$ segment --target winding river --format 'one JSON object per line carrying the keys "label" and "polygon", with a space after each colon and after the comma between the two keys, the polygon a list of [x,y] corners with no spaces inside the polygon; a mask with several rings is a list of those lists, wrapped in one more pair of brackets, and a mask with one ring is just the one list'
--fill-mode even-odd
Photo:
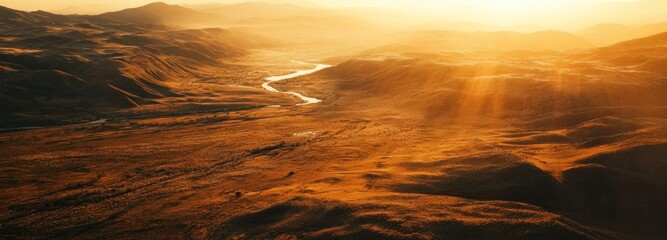
{"label": "winding river", "polygon": [[322,102],[322,100],[312,97],[308,97],[296,92],[285,91],[281,91],[271,86],[271,83],[291,79],[302,76],[308,75],[322,70],[327,68],[332,67],[332,65],[322,64],[314,64],[302,62],[294,61],[295,63],[307,65],[312,65],[316,66],[312,69],[304,70],[299,70],[293,73],[285,75],[277,76],[273,76],[265,78],[266,82],[262,84],[262,87],[268,91],[278,93],[288,94],[300,98],[304,102],[295,105],[302,106]]}
{"label": "winding river", "polygon": [[[301,103],[295,105],[297,106],[301,106],[313,104],[318,103],[323,101],[312,97],[308,97],[296,92],[285,91],[281,91],[271,86],[270,84],[276,82],[290,79],[311,74],[322,70],[327,68],[332,67],[332,65],[324,64],[314,64],[296,61],[293,61],[294,63],[306,65],[314,65],[315,67],[311,69],[305,70],[299,70],[293,73],[285,75],[277,76],[273,76],[265,78],[266,82],[262,84],[262,87],[268,91],[278,93],[288,94],[299,98],[304,101]],[[101,124],[106,123],[109,119],[105,118],[87,122],[74,124],[64,125],[60,126],[81,126],[93,124]],[[52,126],[40,126],[38,127],[30,127],[8,128],[0,128],[0,132],[12,131],[37,129],[50,127]],[[305,132],[301,134],[309,134],[312,132]]]}

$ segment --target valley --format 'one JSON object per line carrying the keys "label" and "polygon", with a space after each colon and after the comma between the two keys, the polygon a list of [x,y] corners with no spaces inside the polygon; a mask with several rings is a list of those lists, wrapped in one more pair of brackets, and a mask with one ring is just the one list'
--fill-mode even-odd
{"label": "valley", "polygon": [[[7,239],[529,239],[661,239],[667,236],[667,180],[667,71],[667,35],[660,33],[602,46],[574,34],[554,31],[531,32],[391,31],[364,31],[364,24],[330,30],[331,37],[312,29],[342,15],[331,9],[315,11],[306,7],[242,4],[206,11],[154,2],[146,6],[96,15],[67,15],[0,9],[0,153],[0,237]],[[308,32],[307,36],[284,37],[265,25],[282,18],[279,24]],[[251,10],[273,17],[264,19],[250,15]],[[350,43],[372,36],[374,40],[358,44]],[[230,28],[194,26],[213,23]],[[162,17],[165,11],[184,19]],[[215,16],[217,10],[226,13],[227,19]]]}

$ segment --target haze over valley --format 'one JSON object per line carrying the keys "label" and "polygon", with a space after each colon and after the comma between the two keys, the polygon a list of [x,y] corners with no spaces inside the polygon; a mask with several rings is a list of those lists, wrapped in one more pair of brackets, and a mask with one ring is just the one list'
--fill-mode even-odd
{"label": "haze over valley", "polygon": [[662,0],[633,1],[522,1],[380,1],[173,1],[165,2],[119,1],[106,3],[72,0],[55,2],[32,0],[0,1],[0,143],[0,233],[1,239],[558,239],[664,239],[667,235],[667,48],[667,6]]}

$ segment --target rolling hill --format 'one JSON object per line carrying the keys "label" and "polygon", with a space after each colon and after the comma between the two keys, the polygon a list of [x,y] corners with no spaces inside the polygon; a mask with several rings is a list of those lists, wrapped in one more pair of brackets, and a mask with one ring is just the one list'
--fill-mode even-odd
{"label": "rolling hill", "polygon": [[586,39],[596,44],[603,45],[615,44],[616,43],[649,36],[663,32],[667,32],[667,23],[658,23],[639,26],[637,27],[619,24],[601,24],[595,25],[577,32],[576,35]]}
{"label": "rolling hill", "polygon": [[59,15],[57,15],[42,11],[28,12],[20,11],[12,9],[2,6],[0,6],[0,23],[3,23],[0,26],[0,30],[7,30],[13,28],[20,27],[43,26],[43,25],[60,24],[66,23],[74,21],[71,17]]}
{"label": "rolling hill", "polygon": [[618,43],[607,47],[597,49],[586,54],[589,59],[593,59],[614,66],[632,67],[638,70],[652,72],[659,74],[667,73],[666,67],[667,61],[667,57],[664,56],[667,54],[667,32],[643,38]]}
{"label": "rolling hill", "polygon": [[[0,23],[5,29],[0,30],[0,80],[0,94],[2,115],[0,121],[5,126],[43,124],[39,118],[57,122],[61,119],[72,121],[93,118],[92,114],[156,103],[157,99],[179,96],[178,82],[190,80],[201,73],[200,69],[207,67],[219,68],[223,60],[243,56],[248,49],[262,45],[266,42],[257,36],[222,29],[176,30],[167,25],[135,23],[135,19],[152,19],[156,16],[145,9],[166,8],[172,9],[172,5],[154,4],[139,10],[128,11],[133,17],[125,21],[121,18],[110,20],[101,17],[79,16],[65,16],[41,12],[25,12],[4,8]],[[190,11],[177,8],[177,13],[186,14]]]}
{"label": "rolling hill", "polygon": [[[316,96],[323,100],[322,114],[356,116],[372,121],[395,121],[408,126],[423,126],[423,130],[414,134],[420,137],[436,131],[450,131],[443,135],[419,139],[422,145],[403,142],[403,134],[395,142],[406,149],[380,158],[359,169],[371,169],[378,164],[384,169],[366,174],[367,188],[429,196],[453,196],[486,201],[512,201],[531,204],[607,232],[617,231],[620,240],[632,235],[640,239],[659,239],[667,233],[659,227],[665,224],[666,181],[658,177],[667,170],[661,156],[666,152],[664,123],[667,118],[667,83],[664,76],[664,57],[667,35],[659,35],[623,42],[610,47],[569,51],[548,51],[537,54],[512,55],[504,51],[496,52],[456,51],[433,44],[421,45],[406,54],[406,48],[386,49],[380,54],[372,52],[358,56],[315,74],[277,87]],[[447,143],[435,145],[440,139],[453,136],[459,141],[471,141],[475,143],[463,147]],[[268,226],[283,232],[284,222],[272,223]],[[233,222],[239,226],[253,222],[247,218]],[[420,155],[433,152],[441,153],[448,157]],[[642,61],[615,62],[624,58]],[[480,135],[470,134],[477,129],[485,133]],[[247,229],[238,232],[258,234]],[[599,239],[615,239],[600,235]],[[597,239],[593,235],[581,238]],[[460,239],[476,238],[467,236]]]}

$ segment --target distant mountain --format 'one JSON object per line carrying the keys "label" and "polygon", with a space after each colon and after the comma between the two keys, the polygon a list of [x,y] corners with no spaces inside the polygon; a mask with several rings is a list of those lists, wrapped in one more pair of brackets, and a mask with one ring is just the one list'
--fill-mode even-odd
{"label": "distant mountain", "polygon": [[0,7],[0,29],[6,29],[16,27],[29,26],[37,24],[41,25],[56,24],[60,24],[73,21],[71,17],[67,16],[52,14],[47,12],[41,11],[28,12],[20,11],[1,6]]}
{"label": "distant mountain", "polygon": [[54,13],[65,15],[96,15],[101,14],[107,12],[111,10],[120,9],[109,3],[110,4],[104,3],[99,3],[93,2],[90,4],[79,4],[72,6],[67,6],[65,7],[52,9],[47,11]]}
{"label": "distant mountain", "polygon": [[305,7],[291,4],[276,4],[260,2],[247,2],[231,4],[209,4],[196,10],[178,5],[172,5],[161,2],[156,2],[141,7],[125,9],[120,11],[106,13],[97,15],[97,17],[119,21],[148,24],[162,24],[174,26],[200,26],[204,25],[211,26],[232,26],[237,23],[246,23],[250,20],[263,19],[268,19],[273,20],[292,17],[327,17],[331,16],[330,11],[325,9]]}
{"label": "distant mountain", "polygon": [[530,33],[506,32],[468,32],[446,31],[424,31],[406,35],[410,40],[384,46],[370,50],[369,53],[376,52],[392,52],[396,53],[407,52],[436,52],[459,51],[485,51],[528,50],[566,50],[590,48],[594,45],[585,40],[564,32],[552,31],[546,31]]}
{"label": "distant mountain", "polygon": [[222,5],[202,10],[204,12],[217,14],[223,17],[227,20],[235,21],[247,19],[261,18],[265,19],[280,18],[299,16],[309,16],[330,15],[330,11],[325,9],[311,8],[290,4],[273,4],[261,2],[246,2],[242,3],[227,5]]}
{"label": "distant mountain", "polygon": [[[374,29],[366,18],[350,15],[348,11],[342,11],[284,3],[280,4],[260,2],[245,2],[234,4],[221,4],[209,5],[205,8],[198,8],[202,12],[218,16],[216,24],[229,28],[240,29],[275,38],[291,43],[324,44],[354,41],[358,42],[361,35],[372,33]],[[353,36],[358,39],[350,40]]]}
{"label": "distant mountain", "polygon": [[133,8],[99,15],[92,18],[108,21],[126,22],[140,24],[159,24],[175,28],[188,28],[219,27],[243,30],[293,43],[307,43],[327,41],[338,42],[344,38],[370,32],[368,23],[360,18],[346,15],[340,15],[342,12],[327,9],[306,7],[292,4],[277,4],[258,2],[245,2],[233,4],[212,4],[199,10],[195,10],[180,6],[161,3],[153,3],[137,8]]}
{"label": "distant mountain", "polygon": [[283,4],[287,4],[294,5],[302,7],[311,8],[325,8],[321,5],[310,1],[300,0],[281,0],[259,1],[245,1],[239,0],[237,1],[210,1],[209,3],[183,4],[183,6],[189,8],[200,11],[205,12],[208,10],[228,6],[250,2],[253,3],[282,5]]}
{"label": "distant mountain", "polygon": [[581,30],[576,33],[577,35],[590,41],[596,44],[605,45],[612,44],[628,40],[645,37],[663,32],[667,32],[667,23],[658,23],[656,24],[652,24],[635,27],[618,24],[600,24]]}
{"label": "distant mountain", "polygon": [[98,15],[98,17],[121,21],[148,24],[160,24],[181,25],[194,24],[209,23],[215,21],[217,17],[216,15],[204,13],[180,6],[176,5],[171,5],[161,2],[156,2],[141,7],[125,9],[120,11],[106,13]]}

